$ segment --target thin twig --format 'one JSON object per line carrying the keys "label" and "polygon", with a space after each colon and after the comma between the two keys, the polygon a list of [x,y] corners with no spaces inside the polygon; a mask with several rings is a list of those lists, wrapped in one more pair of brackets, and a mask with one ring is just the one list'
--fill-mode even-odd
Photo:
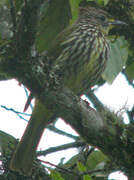
{"label": "thin twig", "polygon": [[69,169],[65,168],[62,167],[54,164],[47,161],[39,160],[41,162],[45,164],[47,164],[51,166],[53,166],[58,169],[65,173],[67,173],[75,175],[79,177],[80,176],[84,176],[84,175],[96,173],[101,172],[106,172],[106,169],[101,169],[91,170],[84,172],[77,173]]}
{"label": "thin twig", "polygon": [[71,148],[75,148],[83,146],[85,146],[86,143],[82,141],[78,141],[80,142],[76,142],[65,144],[60,146],[52,147],[44,151],[41,151],[37,152],[37,156],[42,156],[43,155],[44,156],[48,154],[63,150],[65,150]]}
{"label": "thin twig", "polygon": [[[24,113],[15,110],[13,108],[9,108],[3,105],[0,105],[1,106],[1,108],[3,108],[6,109],[7,111],[10,111],[14,113],[17,114],[18,117],[26,121],[26,122],[28,122],[28,120],[26,120],[25,118],[23,118],[23,116],[21,116],[21,115],[25,115],[25,116],[31,116],[31,114]],[[21,114],[21,115],[20,115]]]}
{"label": "thin twig", "polygon": [[48,125],[50,126],[47,126],[47,130],[48,129],[58,134],[66,136],[75,140],[79,140],[79,136],[76,136],[63,131],[57,128],[52,125]]}
{"label": "thin twig", "polygon": [[[23,87],[27,98],[28,100],[29,94],[28,93],[28,89],[24,86]],[[31,110],[33,110],[33,107],[31,102],[30,105]]]}
{"label": "thin twig", "polygon": [[104,111],[105,110],[104,106],[99,99],[95,96],[94,91],[90,89],[88,93],[86,95],[92,102],[95,108],[99,111]]}
{"label": "thin twig", "polygon": [[96,173],[101,172],[105,172],[107,170],[105,169],[98,169],[94,170],[91,170],[84,172],[79,173],[79,176],[83,176],[84,175]]}
{"label": "thin twig", "polygon": [[58,169],[65,173],[73,174],[74,175],[79,176],[79,174],[69,169],[65,168],[62,167],[54,164],[47,161],[39,160],[41,162],[45,164],[47,164],[51,166],[53,166]]}

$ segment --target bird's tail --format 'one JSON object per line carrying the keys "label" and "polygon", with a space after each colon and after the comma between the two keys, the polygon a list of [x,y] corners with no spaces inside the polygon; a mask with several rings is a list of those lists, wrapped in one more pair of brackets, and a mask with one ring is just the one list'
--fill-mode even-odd
{"label": "bird's tail", "polygon": [[49,123],[52,116],[50,115],[52,115],[51,111],[46,108],[45,106],[38,101],[36,100],[35,106],[32,114],[28,124],[24,133],[22,137],[20,142],[19,142],[11,160],[10,165],[10,169],[16,171],[20,173],[20,174],[31,175],[32,171],[32,167],[36,152],[37,147],[40,139],[44,130],[44,129]]}

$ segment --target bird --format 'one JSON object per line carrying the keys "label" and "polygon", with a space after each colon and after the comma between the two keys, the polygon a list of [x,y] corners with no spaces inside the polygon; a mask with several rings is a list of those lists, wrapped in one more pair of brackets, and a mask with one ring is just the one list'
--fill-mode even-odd
{"label": "bird", "polygon": [[[57,77],[64,86],[68,87],[73,93],[79,96],[96,84],[105,68],[110,54],[110,47],[109,43],[108,34],[111,28],[116,25],[126,25],[126,23],[118,20],[114,20],[109,13],[97,7],[92,7],[88,5],[84,7],[79,7],[79,14],[77,20],[71,25],[70,25],[57,35],[57,37],[53,40],[52,45],[45,53],[50,65],[50,75]],[[37,99],[35,105],[34,109],[26,129],[11,159],[10,164],[10,169],[18,172],[25,175],[30,176],[32,173],[32,169],[37,147],[45,127],[51,120],[53,116],[52,112],[46,107]]]}

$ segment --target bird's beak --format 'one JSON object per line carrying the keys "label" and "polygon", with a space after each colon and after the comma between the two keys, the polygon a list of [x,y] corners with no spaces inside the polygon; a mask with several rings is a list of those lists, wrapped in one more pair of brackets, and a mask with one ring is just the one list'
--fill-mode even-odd
{"label": "bird's beak", "polygon": [[117,20],[113,20],[113,19],[109,21],[109,25],[126,25],[124,26],[128,25],[128,24],[122,21]]}

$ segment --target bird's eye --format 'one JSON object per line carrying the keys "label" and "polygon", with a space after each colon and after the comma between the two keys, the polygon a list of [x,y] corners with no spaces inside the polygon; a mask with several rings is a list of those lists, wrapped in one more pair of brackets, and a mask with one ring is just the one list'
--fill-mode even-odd
{"label": "bird's eye", "polygon": [[107,17],[103,16],[98,17],[103,21],[107,20],[106,19],[106,18]]}

